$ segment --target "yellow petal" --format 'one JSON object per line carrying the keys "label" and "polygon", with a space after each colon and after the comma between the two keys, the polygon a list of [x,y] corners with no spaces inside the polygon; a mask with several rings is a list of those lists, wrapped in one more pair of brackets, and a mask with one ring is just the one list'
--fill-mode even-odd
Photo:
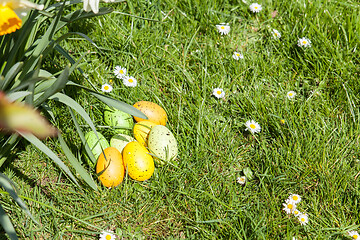
{"label": "yellow petal", "polygon": [[22,24],[22,22],[21,20],[16,14],[13,10],[6,6],[0,6],[0,36],[14,32],[20,28]]}
{"label": "yellow petal", "polygon": [[39,138],[45,138],[49,136],[55,136],[57,133],[57,129],[51,125],[49,123],[40,113],[31,107],[20,103],[15,102],[11,102],[6,98],[5,94],[0,92],[0,126],[2,131],[13,132],[29,132],[33,134]]}

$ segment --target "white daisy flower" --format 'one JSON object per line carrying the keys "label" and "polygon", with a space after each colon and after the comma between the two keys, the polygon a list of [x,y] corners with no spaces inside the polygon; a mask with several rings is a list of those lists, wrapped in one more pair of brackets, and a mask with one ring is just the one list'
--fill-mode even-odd
{"label": "white daisy flower", "polygon": [[100,234],[99,238],[100,236],[99,240],[116,240],[116,236],[113,234],[109,232],[104,231]]}
{"label": "white daisy flower", "polygon": [[281,37],[281,36],[280,32],[275,29],[273,29],[272,32],[272,37],[275,39],[280,39]]}
{"label": "white daisy flower", "polygon": [[305,38],[301,38],[298,40],[298,44],[296,44],[300,47],[311,47],[311,41],[309,39]]}
{"label": "white daisy flower", "polygon": [[349,231],[348,233],[350,237],[352,237],[354,239],[360,239],[360,236],[358,232],[356,231]]}
{"label": "white daisy flower", "polygon": [[293,99],[296,95],[297,94],[293,91],[289,91],[287,94],[288,99]]}
{"label": "white daisy flower", "polygon": [[244,57],[241,53],[237,52],[234,52],[232,56],[235,60],[243,59]]}
{"label": "white daisy flower", "polygon": [[244,176],[240,176],[242,177],[237,177],[237,182],[242,185],[244,185],[246,181],[246,177]]}
{"label": "white daisy flower", "polygon": [[107,92],[107,93],[112,91],[113,89],[113,87],[111,85],[107,84],[103,84],[101,88],[101,89],[103,92]]}
{"label": "white daisy flower", "polygon": [[295,208],[297,207],[293,208],[292,213],[293,215],[297,217],[302,214],[298,209]]}
{"label": "white daisy flower", "polygon": [[123,78],[123,83],[125,86],[132,87],[136,87],[137,85],[137,81],[134,77],[130,76],[125,76],[124,80]]}
{"label": "white daisy flower", "polygon": [[127,69],[123,67],[119,66],[116,66],[114,70],[114,72],[115,76],[119,79],[124,79],[122,78],[126,77]]}
{"label": "white daisy flower", "polygon": [[260,4],[256,3],[252,3],[249,7],[252,12],[257,13],[261,11],[262,10],[262,6]]}
{"label": "white daisy flower", "polygon": [[247,128],[246,131],[248,130],[252,133],[257,133],[261,131],[261,128],[259,124],[253,120],[250,120],[245,123],[245,124]]}
{"label": "white daisy flower", "polygon": [[225,95],[225,93],[223,89],[219,88],[215,88],[213,91],[213,95],[218,98],[219,98],[219,99],[224,97]]}
{"label": "white daisy flower", "polygon": [[295,237],[293,237],[292,240],[297,240],[297,238]]}
{"label": "white daisy flower", "polygon": [[295,203],[289,199],[286,199],[284,204],[283,202],[284,209],[283,207],[283,210],[288,214],[290,214],[296,207]]}
{"label": "white daisy flower", "polygon": [[300,202],[301,200],[301,196],[297,194],[291,194],[289,197],[289,199],[295,203],[296,204]]}
{"label": "white daisy flower", "polygon": [[219,32],[220,33],[222,34],[220,35],[227,35],[230,31],[230,27],[229,25],[221,24],[220,25],[216,25],[216,27]]}
{"label": "white daisy flower", "polygon": [[309,221],[308,218],[307,214],[303,214],[305,213],[301,214],[298,216],[298,220],[299,219],[301,225],[306,225],[308,222]]}

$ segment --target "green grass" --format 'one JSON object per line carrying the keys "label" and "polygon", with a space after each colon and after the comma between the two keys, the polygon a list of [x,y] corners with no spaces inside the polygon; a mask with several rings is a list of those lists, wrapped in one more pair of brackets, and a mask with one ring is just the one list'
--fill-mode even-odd
{"label": "green grass", "polygon": [[[4,172],[18,184],[19,192],[40,224],[36,224],[18,208],[14,208],[10,199],[5,194],[1,201],[11,218],[20,237],[24,239],[97,239],[102,229],[110,229],[124,239],[290,239],[294,236],[300,239],[348,239],[345,234],[350,230],[360,230],[359,180],[360,176],[359,148],[360,120],[359,109],[360,7],[356,1],[347,0],[329,1],[259,1],[264,10],[254,15],[242,1],[153,1],[143,1],[108,4],[116,9],[112,14],[88,20],[84,24],[71,26],[69,30],[84,32],[98,45],[101,52],[88,42],[74,38],[61,45],[76,58],[91,49],[80,67],[89,75],[88,81],[77,72],[71,79],[99,88],[112,79],[114,89],[109,95],[131,104],[141,100],[154,101],[165,109],[169,117],[168,127],[178,139],[179,153],[176,164],[157,168],[151,179],[145,182],[136,182],[127,177],[119,187],[110,190],[100,187],[99,193],[85,187],[79,189],[43,154],[33,147],[24,145],[17,150],[16,159],[5,167]],[[290,193],[300,194],[303,199],[299,205],[300,210],[309,214],[309,223],[302,227],[295,217],[286,215],[281,206]],[[69,124],[71,117],[59,107],[56,114],[65,139],[76,153],[82,154],[82,147],[73,127]],[[81,92],[72,92],[74,96],[88,112],[96,125],[103,126],[103,105]],[[127,88],[111,73],[116,65],[126,67],[129,74],[138,79],[138,87]],[[243,186],[235,180],[246,166],[254,172],[254,178]],[[251,119],[257,121],[263,130],[254,136],[245,131],[245,122]],[[49,68],[66,65],[66,60],[54,53],[54,58],[44,62]],[[214,26],[223,22],[229,23],[232,29],[228,35],[222,37]],[[308,37],[312,43],[312,48],[302,49],[296,45],[299,37]],[[222,87],[227,94],[224,99],[217,99],[211,94],[215,87]],[[281,32],[280,42],[270,38],[273,27]],[[231,56],[235,50],[242,52],[245,58],[236,62]],[[49,140],[47,145],[60,152],[61,148],[55,141]],[[295,100],[287,100],[286,93],[291,90],[297,93]],[[109,140],[113,132],[98,128]],[[85,166],[95,179],[95,171],[89,167],[83,157]],[[276,10],[278,15],[273,19],[270,14]],[[285,125],[279,122],[285,118]]]}

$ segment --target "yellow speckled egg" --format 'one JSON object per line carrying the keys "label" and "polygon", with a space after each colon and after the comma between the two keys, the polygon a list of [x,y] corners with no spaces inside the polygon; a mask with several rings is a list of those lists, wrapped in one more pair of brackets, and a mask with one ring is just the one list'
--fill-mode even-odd
{"label": "yellow speckled egg", "polygon": [[[133,106],[145,114],[148,118],[147,120],[151,121],[158,124],[159,125],[164,125],[165,127],[168,118],[166,113],[164,109],[157,104],[152,102],[146,101],[138,101],[140,102],[136,102]],[[146,120],[138,117],[134,117],[135,121],[138,122]]]}
{"label": "yellow speckled egg", "polygon": [[150,178],[155,170],[154,161],[148,150],[144,146],[139,143],[134,141],[127,144],[123,150],[123,156],[124,164],[129,176],[133,179],[139,181],[144,181]]}
{"label": "yellow speckled egg", "polygon": [[109,148],[104,149],[104,153],[101,153],[98,159],[96,166],[96,173],[99,174],[98,178],[101,183],[106,187],[114,187],[118,185],[122,182],[124,177],[125,171],[124,165],[121,153],[116,148],[112,147],[107,147]]}
{"label": "yellow speckled egg", "polygon": [[147,141],[149,133],[153,126],[159,125],[155,123],[147,120],[143,121],[141,121],[135,124],[133,130],[134,136],[137,141],[142,144],[142,145],[147,146]]}

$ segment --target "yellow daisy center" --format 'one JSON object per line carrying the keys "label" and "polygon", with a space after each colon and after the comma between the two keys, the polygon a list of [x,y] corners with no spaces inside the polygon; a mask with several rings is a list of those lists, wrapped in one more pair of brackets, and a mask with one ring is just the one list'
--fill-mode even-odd
{"label": "yellow daisy center", "polygon": [[219,96],[222,92],[218,90],[218,91],[216,92]]}
{"label": "yellow daisy center", "polygon": [[130,78],[128,81],[128,82],[133,83],[133,79]]}
{"label": "yellow daisy center", "polygon": [[292,95],[293,97],[293,93],[289,93],[290,98]]}
{"label": "yellow daisy center", "polygon": [[124,71],[122,69],[118,72],[121,74],[124,74]]}
{"label": "yellow daisy center", "polygon": [[255,129],[256,128],[255,124],[250,124],[250,128]]}
{"label": "yellow daisy center", "polygon": [[104,86],[104,90],[109,90],[109,86]]}
{"label": "yellow daisy center", "polygon": [[224,30],[226,28],[223,26],[221,26],[221,29]]}
{"label": "yellow daisy center", "polygon": [[280,124],[284,124],[285,122],[285,120],[283,119],[279,121],[282,123]]}
{"label": "yellow daisy center", "polygon": [[353,237],[352,235],[353,239],[358,239],[358,235],[353,235]]}
{"label": "yellow daisy center", "polygon": [[297,209],[296,211],[295,209],[294,214],[298,214],[299,213]]}
{"label": "yellow daisy center", "polygon": [[291,204],[289,204],[287,205],[288,209],[292,209],[293,207],[293,205]]}
{"label": "yellow daisy center", "polygon": [[306,41],[301,42],[305,45],[306,43],[307,45],[307,41]]}
{"label": "yellow daisy center", "polygon": [[111,235],[106,235],[105,239],[106,237],[106,240],[111,240]]}
{"label": "yellow daisy center", "polygon": [[240,54],[238,53],[235,55],[240,56]]}
{"label": "yellow daisy center", "polygon": [[305,218],[303,218],[299,219],[303,222],[305,222]]}
{"label": "yellow daisy center", "polygon": [[20,28],[22,24],[22,22],[21,20],[16,14],[13,10],[6,6],[0,6],[0,36],[14,32]]}
{"label": "yellow daisy center", "polygon": [[256,6],[253,8],[258,9],[258,7]]}
{"label": "yellow daisy center", "polygon": [[298,195],[297,197],[296,195],[291,198],[295,201],[299,200],[298,199]]}

